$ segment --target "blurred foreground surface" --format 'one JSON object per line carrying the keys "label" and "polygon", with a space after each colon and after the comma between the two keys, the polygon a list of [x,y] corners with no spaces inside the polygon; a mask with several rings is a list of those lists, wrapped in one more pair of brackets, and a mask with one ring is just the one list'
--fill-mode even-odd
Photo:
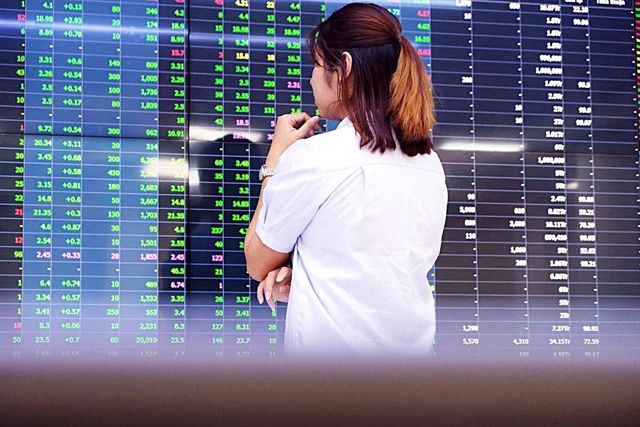
{"label": "blurred foreground surface", "polygon": [[640,367],[636,364],[502,363],[482,361],[418,362],[410,360],[360,361],[340,362],[336,360],[266,360],[224,362],[213,360],[189,361],[154,360],[130,363],[107,361],[51,363],[28,361],[3,364],[0,368],[1,426],[63,425],[78,426],[253,425],[347,425],[387,424],[426,425],[489,425],[496,426],[607,425],[640,426]]}

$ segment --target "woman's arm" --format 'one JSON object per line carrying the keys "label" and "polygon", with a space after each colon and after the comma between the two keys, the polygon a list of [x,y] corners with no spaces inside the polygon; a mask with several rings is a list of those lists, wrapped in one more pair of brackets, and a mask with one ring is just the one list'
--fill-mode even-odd
{"label": "woman's arm", "polygon": [[[263,195],[270,178],[263,179],[260,195],[256,209],[245,237],[244,248],[249,275],[259,282],[263,281],[269,272],[287,264],[289,257],[289,253],[283,253],[275,251],[263,243],[256,231],[259,214],[263,206]],[[307,137],[313,136],[315,130],[320,130],[318,116],[312,117],[305,113],[297,114],[283,115],[278,119],[273,140],[265,165],[270,168],[275,168],[278,159],[294,142]]]}
{"label": "woman's arm", "polygon": [[244,249],[248,272],[251,277],[260,282],[264,280],[269,272],[285,265],[288,263],[290,254],[278,252],[265,245],[257,234],[256,231],[259,213],[263,205],[263,192],[270,178],[266,177],[263,181],[260,195],[256,209],[251,221],[245,237],[244,245]]}

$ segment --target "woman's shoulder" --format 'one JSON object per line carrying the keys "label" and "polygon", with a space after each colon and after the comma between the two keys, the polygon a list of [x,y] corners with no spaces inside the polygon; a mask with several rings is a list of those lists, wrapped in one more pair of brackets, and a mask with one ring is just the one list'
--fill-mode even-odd
{"label": "woman's shoulder", "polygon": [[352,153],[359,151],[359,143],[360,139],[352,125],[335,129],[330,131],[319,133],[311,137],[300,140],[292,145],[298,155],[312,156],[319,161],[332,159],[336,156],[346,156]]}
{"label": "woman's shoulder", "polygon": [[316,144],[320,145],[324,148],[338,148],[343,147],[345,143],[355,142],[359,143],[360,138],[353,125],[348,119],[344,119],[336,128],[325,132],[319,133],[305,140],[310,144]]}

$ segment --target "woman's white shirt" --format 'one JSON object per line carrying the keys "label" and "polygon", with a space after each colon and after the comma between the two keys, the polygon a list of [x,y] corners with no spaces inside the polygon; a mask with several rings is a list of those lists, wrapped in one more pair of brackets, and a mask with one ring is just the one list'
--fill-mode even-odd
{"label": "woman's white shirt", "polygon": [[435,331],[435,307],[427,275],[439,254],[446,213],[447,191],[443,169],[437,154],[408,157],[398,148],[381,154],[359,146],[360,140],[350,120],[344,119],[336,130],[295,142],[279,159],[275,173],[266,186],[256,232],[264,244],[280,253],[293,252],[292,263],[293,273],[285,326],[285,349],[287,353],[312,355],[333,354],[379,356],[394,354],[415,355],[428,354],[432,348]]}

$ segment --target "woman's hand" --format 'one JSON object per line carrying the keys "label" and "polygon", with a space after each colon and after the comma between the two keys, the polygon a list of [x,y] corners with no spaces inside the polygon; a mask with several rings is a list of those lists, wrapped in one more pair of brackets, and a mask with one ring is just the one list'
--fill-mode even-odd
{"label": "woman's hand", "polygon": [[266,278],[260,283],[257,289],[257,297],[260,304],[266,299],[267,303],[272,310],[275,311],[275,300],[283,302],[288,302],[292,272],[291,268],[287,267],[280,267],[268,273]]}
{"label": "woman's hand", "polygon": [[319,123],[320,118],[317,116],[311,117],[305,112],[301,113],[283,115],[278,118],[273,139],[266,163],[267,167],[275,167],[278,159],[294,142],[314,135],[314,130],[321,130]]}

